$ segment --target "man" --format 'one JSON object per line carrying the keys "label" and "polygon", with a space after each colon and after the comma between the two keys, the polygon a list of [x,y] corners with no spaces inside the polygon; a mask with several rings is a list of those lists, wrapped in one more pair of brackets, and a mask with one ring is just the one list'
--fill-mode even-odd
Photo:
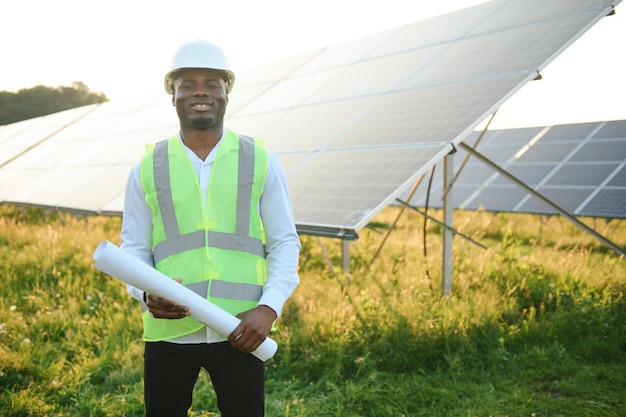
{"label": "man", "polygon": [[128,293],[141,302],[145,344],[144,361],[144,391],[147,416],[185,417],[192,402],[192,390],[202,367],[209,372],[222,417],[264,416],[264,363],[251,354],[267,337],[284,304],[298,284],[297,266],[300,247],[285,175],[277,156],[267,151],[261,141],[239,135],[224,127],[224,115],[235,78],[220,48],[203,41],[194,41],[181,46],[174,56],[170,70],[165,77],[165,90],[170,93],[179,119],[180,131],[170,139],[148,147],[145,157],[131,171],[126,188],[121,239],[123,249],[208,299],[240,319],[240,323],[230,335],[222,335],[188,317],[188,308],[169,299],[160,298],[129,286]]}

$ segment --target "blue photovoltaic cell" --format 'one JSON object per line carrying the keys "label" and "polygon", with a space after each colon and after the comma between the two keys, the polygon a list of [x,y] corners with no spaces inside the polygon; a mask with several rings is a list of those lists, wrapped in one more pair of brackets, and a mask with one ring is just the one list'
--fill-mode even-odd
{"label": "blue photovoltaic cell", "polygon": [[579,142],[586,138],[599,128],[599,123],[580,123],[582,124],[562,125],[552,126],[549,131],[541,138],[542,142],[558,142],[562,141],[575,142]]}
{"label": "blue photovoltaic cell", "polygon": [[491,177],[494,176],[494,171],[489,167],[483,164],[482,165],[474,164],[468,164],[463,171],[463,183],[468,184],[472,184],[481,185]]}
{"label": "blue photovoltaic cell", "polygon": [[610,162],[623,162],[626,158],[626,139],[621,141],[611,142],[603,142],[595,141],[584,144],[570,159],[572,161],[587,161],[592,160]]}
{"label": "blue photovoltaic cell", "polygon": [[511,207],[515,207],[522,202],[527,195],[528,194],[519,187],[511,186],[499,186],[495,186],[489,187],[480,193],[477,197],[473,198],[470,202],[461,207],[465,209],[477,209],[481,208],[490,211],[500,212],[503,211],[511,211]]}
{"label": "blue photovoltaic cell", "polygon": [[[507,172],[511,174],[516,178],[520,180],[524,183],[531,186],[538,186],[554,169],[554,165],[550,164],[527,164],[517,163],[507,168]],[[514,187],[519,187],[510,180],[510,179],[502,175],[498,174],[497,178],[494,180],[494,184],[504,184],[511,185]]]}
{"label": "blue photovoltaic cell", "polygon": [[543,143],[541,140],[541,145],[536,144],[528,149],[519,159],[519,163],[525,163],[536,162],[534,163],[550,162],[557,163],[562,161],[572,154],[578,145],[574,142],[560,143]]}
{"label": "blue photovoltaic cell", "polygon": [[570,164],[562,166],[545,182],[546,185],[551,186],[600,186],[613,171],[617,168],[617,164],[614,163],[610,164]]}
{"label": "blue photovoltaic cell", "polygon": [[592,216],[608,218],[624,218],[626,217],[624,213],[626,205],[626,193],[623,188],[621,189],[605,189],[600,191],[584,208],[585,213],[589,216]]}
{"label": "blue photovoltaic cell", "polygon": [[622,163],[620,168],[619,169],[615,174],[609,181],[606,186],[621,187],[622,187],[626,189],[626,164]]}
{"label": "blue photovoltaic cell", "polygon": [[615,121],[611,121],[607,122],[601,126],[594,136],[597,139],[626,139],[626,120],[619,120]]}
{"label": "blue photovoltaic cell", "polygon": [[499,165],[503,166],[519,151],[521,146],[518,144],[513,143],[509,145],[500,144],[496,145],[488,144],[484,146],[479,147],[478,151],[483,155]]}
{"label": "blue photovoltaic cell", "polygon": [[[569,212],[574,212],[593,191],[591,188],[584,189],[580,188],[567,189],[559,188],[552,188],[540,187],[537,191],[560,207]],[[534,196],[530,196],[528,200],[519,208],[520,211],[534,213],[555,213],[554,209],[550,207],[545,203]]]}

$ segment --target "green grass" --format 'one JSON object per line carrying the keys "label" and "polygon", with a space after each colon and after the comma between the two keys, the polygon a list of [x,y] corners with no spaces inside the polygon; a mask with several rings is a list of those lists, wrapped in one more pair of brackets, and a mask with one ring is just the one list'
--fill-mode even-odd
{"label": "green grass", "polygon": [[[317,238],[302,236],[301,283],[286,307],[273,338],[280,344],[278,354],[267,362],[267,415],[291,417],[316,416],[486,416],[597,416],[607,417],[626,416],[626,261],[562,218],[478,212],[455,212],[455,228],[489,247],[485,250],[456,237],[453,255],[453,294],[441,298],[441,227],[429,222],[425,257],[422,232],[423,218],[415,213],[404,213],[377,259],[371,260],[399,209],[390,207],[378,216],[352,245],[350,275],[328,266]],[[103,238],[119,243],[120,218],[77,217],[4,206],[0,208],[0,273],[3,296],[0,300],[0,417],[89,416],[143,416],[141,323],[137,304],[128,297],[122,283],[92,268],[92,252]],[[191,416],[216,416],[216,401],[207,375],[203,373],[197,384]],[[624,248],[626,244],[626,221],[583,220]],[[340,265],[341,248],[337,240],[320,239],[334,265]]]}

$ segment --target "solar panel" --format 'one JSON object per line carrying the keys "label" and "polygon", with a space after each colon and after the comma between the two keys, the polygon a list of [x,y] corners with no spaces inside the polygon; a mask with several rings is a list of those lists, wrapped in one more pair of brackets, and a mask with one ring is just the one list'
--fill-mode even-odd
{"label": "solar panel", "polygon": [[93,103],[93,105],[85,106],[60,112],[50,115],[35,118],[2,126],[0,126],[0,167],[53,135],[57,132],[74,123],[87,113],[94,110],[98,105]]}
{"label": "solar panel", "polygon": [[[610,218],[626,218],[626,120],[560,125],[548,127],[490,131],[490,136],[476,147],[484,156],[494,155],[495,145],[510,142],[511,146],[500,147],[501,153],[497,153],[497,165],[574,215]],[[478,160],[471,159],[454,183],[453,204],[458,208],[543,214],[559,214],[555,209],[524,190],[507,178],[499,174]],[[436,178],[429,203],[430,207],[442,207],[442,180]],[[421,189],[415,195],[410,204],[421,206],[425,204],[425,190]],[[455,159],[457,169],[467,153],[461,149]],[[537,139],[537,131],[543,132]]]}
{"label": "solar panel", "polygon": [[[299,229],[314,233],[353,236],[419,176],[444,157],[482,121],[618,3],[595,0],[558,0],[547,2],[512,0],[496,0],[446,15],[408,25],[351,42],[306,53],[239,75],[227,111],[227,125],[240,133],[265,138],[269,148],[279,154],[287,172]],[[0,200],[94,212],[121,214],[126,173],[143,152],[144,144],[167,138],[177,131],[177,122],[168,97],[161,95],[131,102],[103,104],[77,122],[53,134],[43,143],[0,168]],[[547,153],[526,152],[526,161],[546,167],[564,154],[575,158],[576,144],[566,143]],[[495,146],[490,152],[496,160],[510,161],[520,149],[497,137],[484,139]],[[498,176],[468,165],[475,189],[468,188],[463,198],[474,201],[477,186],[494,183]],[[579,204],[592,203],[605,194],[592,192]],[[607,152],[614,152],[611,140],[604,145]]]}

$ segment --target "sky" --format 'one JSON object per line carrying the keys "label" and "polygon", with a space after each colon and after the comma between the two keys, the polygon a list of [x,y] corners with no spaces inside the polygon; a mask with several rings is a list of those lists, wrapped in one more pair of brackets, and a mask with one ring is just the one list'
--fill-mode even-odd
{"label": "sky", "polygon": [[[55,87],[81,81],[93,91],[102,92],[111,100],[122,100],[162,90],[163,78],[174,50],[183,42],[199,38],[210,40],[224,49],[234,73],[240,74],[258,65],[328,46],[334,45],[477,4],[481,0],[387,0],[383,1],[365,0],[231,0],[218,2],[209,0],[178,0],[174,2],[147,0],[111,0],[104,2],[89,2],[82,0],[22,0],[9,2],[3,6],[3,23],[0,27],[2,62],[0,66],[0,91],[15,91],[40,85]],[[620,56],[626,40],[626,6],[618,5],[616,14],[601,20],[542,71],[543,80],[528,83],[501,107],[490,127],[500,128],[607,120],[626,119],[626,63]]]}

